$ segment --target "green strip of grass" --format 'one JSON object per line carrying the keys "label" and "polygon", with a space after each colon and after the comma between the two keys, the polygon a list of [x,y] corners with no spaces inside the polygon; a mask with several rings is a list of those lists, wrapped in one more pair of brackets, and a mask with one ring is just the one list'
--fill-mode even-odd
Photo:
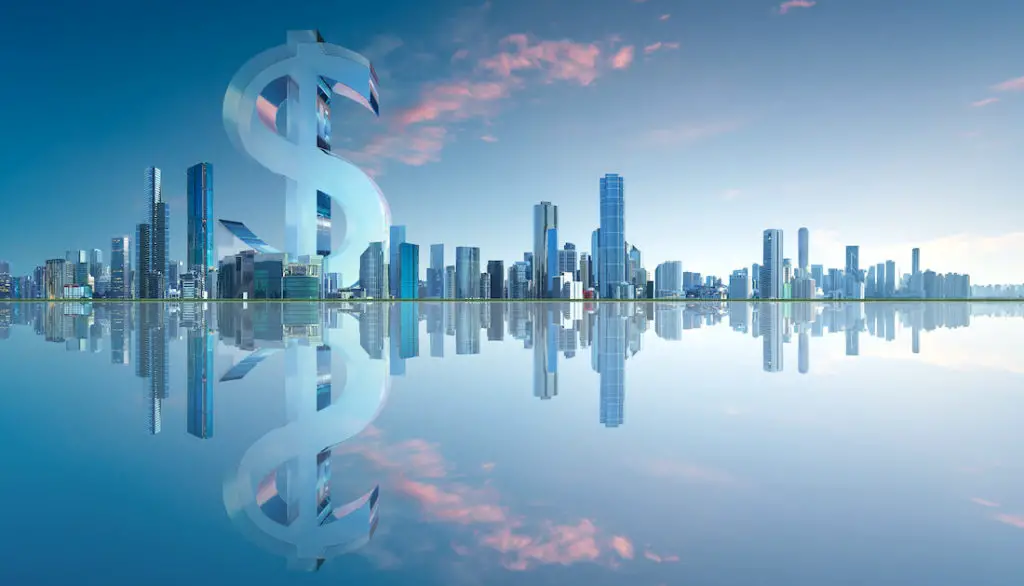
{"label": "green strip of grass", "polygon": [[911,298],[845,299],[742,299],[741,300],[684,298],[626,299],[457,299],[435,298],[405,299],[364,299],[360,298],[346,299],[332,298],[310,299],[186,299],[175,298],[171,299],[0,299],[0,303],[251,303],[424,303],[723,303],[727,302],[740,303],[952,303],[956,302],[985,303],[997,303],[1024,302],[1024,299],[1004,298],[960,298],[938,299]]}

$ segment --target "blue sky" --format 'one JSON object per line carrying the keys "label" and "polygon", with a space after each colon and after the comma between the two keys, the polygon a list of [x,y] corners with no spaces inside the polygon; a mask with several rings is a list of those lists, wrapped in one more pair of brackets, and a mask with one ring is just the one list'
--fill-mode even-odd
{"label": "blue sky", "polygon": [[643,251],[648,269],[665,260],[682,260],[686,269],[720,275],[759,260],[762,229],[784,228],[786,255],[796,257],[796,228],[811,228],[811,262],[841,267],[844,244],[861,244],[864,264],[891,259],[908,271],[911,245],[922,246],[922,264],[939,271],[970,271],[978,282],[1022,282],[1024,151],[1024,38],[1019,33],[1024,4],[1012,0],[800,1],[760,1],[605,0],[454,2],[246,2],[125,2],[14,3],[0,20],[0,72],[7,81],[0,103],[7,115],[0,152],[0,254],[20,274],[68,249],[108,248],[111,236],[130,233],[143,214],[143,169],[150,164],[163,168],[165,194],[171,202],[173,258],[183,258],[185,167],[204,159],[216,165],[216,216],[244,221],[272,243],[283,243],[283,183],[229,144],[221,119],[222,96],[233,73],[253,54],[282,43],[287,29],[318,27],[328,40],[367,54],[381,75],[381,119],[375,120],[354,104],[334,109],[334,143],[376,176],[393,213],[427,261],[427,244],[444,241],[452,264],[455,245],[480,245],[483,259],[517,260],[530,247],[532,204],[545,199],[560,205],[560,236],[586,250],[598,219],[598,177],[610,171],[626,176],[626,237]]}

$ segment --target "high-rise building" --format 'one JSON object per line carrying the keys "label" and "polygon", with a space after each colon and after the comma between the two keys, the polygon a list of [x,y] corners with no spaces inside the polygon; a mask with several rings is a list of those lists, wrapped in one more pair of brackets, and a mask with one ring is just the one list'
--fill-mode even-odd
{"label": "high-rise building", "polygon": [[444,244],[432,244],[430,247],[430,261],[427,272],[428,297],[436,298],[440,298],[444,297]]}
{"label": "high-rise building", "polygon": [[557,228],[552,228],[547,231],[545,250],[547,255],[545,262],[548,278],[546,284],[546,298],[556,298],[561,296],[561,273],[557,270],[559,259],[558,238]]}
{"label": "high-rise building", "polygon": [[887,297],[894,297],[896,290],[896,269],[895,262],[891,260],[887,260],[885,264],[885,275],[884,290]]}
{"label": "high-rise building", "polygon": [[920,268],[920,248],[912,248],[912,264],[911,279],[910,283],[911,287],[912,295],[916,297],[923,297],[922,280]]}
{"label": "high-rise building", "polygon": [[[846,246],[846,264],[845,268],[846,284],[846,288],[845,297],[854,299],[863,297],[863,279],[861,273],[859,259],[859,246],[854,245]],[[879,277],[876,271],[876,280]]]}
{"label": "high-rise building", "polygon": [[598,281],[601,297],[611,299],[616,298],[621,285],[627,280],[626,269],[626,259],[624,209],[624,179],[616,174],[606,174],[600,181],[600,219],[598,255]]}
{"label": "high-rise building", "polygon": [[373,299],[383,299],[388,297],[387,275],[384,242],[371,242],[360,258],[359,281],[365,297]]}
{"label": "high-rise building", "polygon": [[595,290],[599,290],[598,276],[599,268],[600,230],[599,227],[592,232],[591,243],[591,276],[590,274],[591,285]]}
{"label": "high-rise building", "polygon": [[810,269],[811,274],[811,278],[820,286],[823,282],[824,274],[824,269],[823,265],[813,264]]}
{"label": "high-rise building", "polygon": [[578,255],[575,244],[566,242],[558,253],[558,274],[571,273],[575,276],[578,266],[577,261]]}
{"label": "high-rise building", "polygon": [[809,263],[809,230],[805,227],[801,227],[798,231],[798,261],[799,277],[808,277]]}
{"label": "high-rise building", "polygon": [[398,297],[400,286],[399,272],[400,256],[400,245],[406,241],[406,227],[403,225],[394,225],[390,227],[389,250],[389,293],[391,297]]}
{"label": "high-rise building", "polygon": [[7,261],[0,260],[0,274],[11,274],[11,270],[10,263]]}
{"label": "high-rise building", "polygon": [[728,298],[731,300],[735,299],[737,300],[748,299],[750,296],[750,281],[747,269],[743,269],[735,270],[731,275],[729,281]]}
{"label": "high-rise building", "polygon": [[201,313],[200,323],[187,332],[187,432],[197,438],[206,439],[213,436],[214,426],[214,361],[215,337],[205,323],[205,315]]}
{"label": "high-rise building", "polygon": [[480,249],[476,247],[463,247],[456,247],[455,282],[455,297],[459,299],[470,299],[477,298],[479,294],[480,260]]}
{"label": "high-rise building", "polygon": [[658,265],[655,269],[655,291],[654,296],[657,298],[678,297],[684,292],[683,279],[683,269],[681,261],[667,261]]}
{"label": "high-rise building", "polygon": [[419,246],[406,242],[402,242],[399,246],[399,268],[398,277],[399,281],[398,297],[402,299],[415,299],[419,297]]}
{"label": "high-rise building", "polygon": [[46,299],[58,299],[63,297],[64,291],[64,286],[68,284],[66,270],[67,259],[50,259],[45,262],[43,290],[43,297]]}
{"label": "high-rise building", "polygon": [[152,297],[150,293],[150,253],[152,240],[151,239],[151,226],[147,223],[142,223],[137,225],[135,238],[136,246],[136,257],[134,265],[134,278],[133,280],[136,298],[144,299]]}
{"label": "high-rise building", "polygon": [[99,249],[94,249],[90,252],[89,259],[89,275],[98,281],[102,277],[103,271],[102,251]]}
{"label": "high-rise building", "polygon": [[[558,224],[558,210],[556,205],[546,201],[542,201],[534,206],[534,226],[533,275],[532,279],[536,297],[547,297],[551,278],[557,275],[557,266],[549,266],[551,255],[548,249],[549,242],[548,237],[549,230],[553,229],[557,230]],[[557,252],[555,258],[557,263]]]}
{"label": "high-rise building", "polygon": [[187,201],[186,270],[194,275],[197,288],[201,288],[205,284],[207,276],[216,266],[214,239],[214,210],[213,168],[210,163],[202,162],[187,168]]}
{"label": "high-rise building", "polygon": [[490,298],[495,299],[501,299],[505,298],[505,290],[504,281],[505,277],[504,262],[500,260],[493,260],[487,262],[487,273],[489,281],[489,288]]}
{"label": "high-rise building", "polygon": [[764,299],[783,299],[783,231],[778,229],[769,229],[764,231],[763,238],[763,263],[760,268],[759,285],[759,298]]}
{"label": "high-rise building", "polygon": [[111,278],[109,293],[111,297],[119,299],[131,299],[130,274],[131,258],[130,239],[127,235],[111,239],[111,256],[110,260]]}
{"label": "high-rise building", "polygon": [[452,265],[445,266],[444,281],[444,292],[443,297],[446,299],[456,299],[456,266]]}
{"label": "high-rise building", "polygon": [[150,266],[150,277],[151,281],[150,288],[151,297],[161,299],[166,298],[169,285],[169,260],[168,256],[170,232],[169,227],[169,211],[167,202],[161,201],[154,206],[151,227],[151,235],[152,241],[150,255],[151,259]]}

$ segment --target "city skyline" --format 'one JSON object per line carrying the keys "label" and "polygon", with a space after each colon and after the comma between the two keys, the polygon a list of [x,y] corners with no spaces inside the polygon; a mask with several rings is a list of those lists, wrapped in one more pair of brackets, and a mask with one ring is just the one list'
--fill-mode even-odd
{"label": "city skyline", "polygon": [[[283,31],[315,22],[332,41],[360,50],[373,59],[384,82],[382,122],[374,126],[338,108],[335,148],[375,174],[394,212],[393,223],[408,226],[408,240],[419,244],[419,266],[428,267],[429,244],[478,247],[481,261],[515,261],[531,248],[532,206],[544,200],[560,207],[558,238],[583,250],[600,220],[596,178],[617,172],[629,182],[625,240],[643,250],[648,267],[679,259],[686,269],[723,277],[760,259],[761,233],[769,227],[784,230],[784,257],[797,259],[797,228],[810,227],[810,263],[843,268],[845,246],[856,245],[867,264],[895,260],[898,273],[910,272],[910,249],[920,248],[922,268],[971,274],[977,283],[1020,283],[1024,261],[1016,257],[1024,208],[1015,200],[1021,139],[1004,130],[1024,115],[1019,66],[1008,57],[1023,43],[1006,28],[1021,7],[996,1],[979,10],[960,5],[898,10],[880,1],[872,12],[827,1],[782,11],[779,3],[750,2],[740,9],[706,6],[679,7],[622,1],[600,3],[610,22],[599,26],[572,21],[577,7],[521,3],[512,19],[509,5],[445,4],[432,32],[418,35],[407,22],[359,11],[353,25],[338,27],[313,16],[326,4],[290,9],[281,23],[253,22],[229,41],[212,36],[229,13],[210,8],[211,33],[202,33],[194,47],[173,36],[164,49],[132,48],[131,40],[97,31],[67,31],[62,44],[101,37],[85,56],[116,72],[135,68],[134,58],[151,59],[138,81],[176,70],[185,100],[169,102],[140,86],[118,85],[118,98],[146,104],[154,111],[137,120],[133,109],[111,112],[113,124],[103,130],[58,108],[48,109],[67,130],[55,153],[76,152],[68,169],[54,168],[28,127],[13,126],[23,164],[1,175],[0,255],[20,275],[67,250],[103,248],[116,236],[131,236],[144,213],[138,189],[138,171],[152,165],[163,169],[164,197],[170,210],[170,259],[186,259],[185,168],[209,160],[217,169],[215,218],[242,220],[270,243],[283,242],[281,183],[229,148],[218,115],[230,74],[250,55],[280,42]],[[862,42],[861,24],[898,35],[911,17],[920,25],[910,34],[920,50],[894,40],[853,55],[829,44],[833,37]],[[65,53],[52,48],[12,62],[75,80]],[[27,25],[5,29],[0,54],[12,54],[45,22],[27,6],[18,6]],[[0,99],[30,119],[52,98],[26,102],[13,93]],[[510,156],[536,188],[527,196],[513,186]],[[732,27],[708,26],[727,14],[750,38],[722,56],[737,38]],[[108,97],[82,83],[78,98],[83,105],[107,102]],[[793,37],[813,48],[815,56],[785,59]],[[621,140],[597,140],[595,120],[608,120]],[[632,113],[637,85],[643,85],[647,113]],[[223,59],[203,59],[197,52],[231,48]],[[824,77],[831,62],[855,75]],[[128,24],[135,15],[125,8],[113,24]],[[756,82],[746,74],[760,71],[775,82]],[[683,78],[691,89],[674,105]],[[41,225],[18,218],[44,216]],[[100,137],[106,149],[89,148]]]}

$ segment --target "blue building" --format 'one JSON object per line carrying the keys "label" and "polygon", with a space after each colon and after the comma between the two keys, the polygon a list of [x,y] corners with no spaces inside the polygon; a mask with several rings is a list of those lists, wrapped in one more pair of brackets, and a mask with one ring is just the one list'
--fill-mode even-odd
{"label": "blue building", "polygon": [[211,164],[203,162],[187,168],[187,247],[186,270],[195,275],[200,286],[205,284],[207,274],[216,267],[214,240],[214,211],[213,168]]}
{"label": "blue building", "polygon": [[556,298],[561,297],[561,274],[558,269],[559,267],[559,253],[557,228],[549,228],[546,233],[545,244],[545,248],[546,260],[545,264],[546,270],[546,298]]}
{"label": "blue building", "polygon": [[455,274],[456,280],[455,297],[459,299],[474,299],[479,297],[480,289],[480,249],[476,247],[456,247],[456,256]]}
{"label": "blue building", "polygon": [[600,226],[598,235],[599,245],[596,257],[598,268],[598,281],[601,298],[615,298],[620,284],[626,281],[626,262],[624,214],[624,179],[616,174],[608,174],[600,180]]}
{"label": "blue building", "polygon": [[400,252],[401,244],[406,241],[406,227],[403,225],[395,225],[390,227],[389,248],[389,293],[391,297],[399,297],[400,278],[399,280]]}
{"label": "blue building", "polygon": [[399,285],[396,297],[404,299],[415,299],[419,297],[419,245],[403,242],[399,245],[398,270]]}

